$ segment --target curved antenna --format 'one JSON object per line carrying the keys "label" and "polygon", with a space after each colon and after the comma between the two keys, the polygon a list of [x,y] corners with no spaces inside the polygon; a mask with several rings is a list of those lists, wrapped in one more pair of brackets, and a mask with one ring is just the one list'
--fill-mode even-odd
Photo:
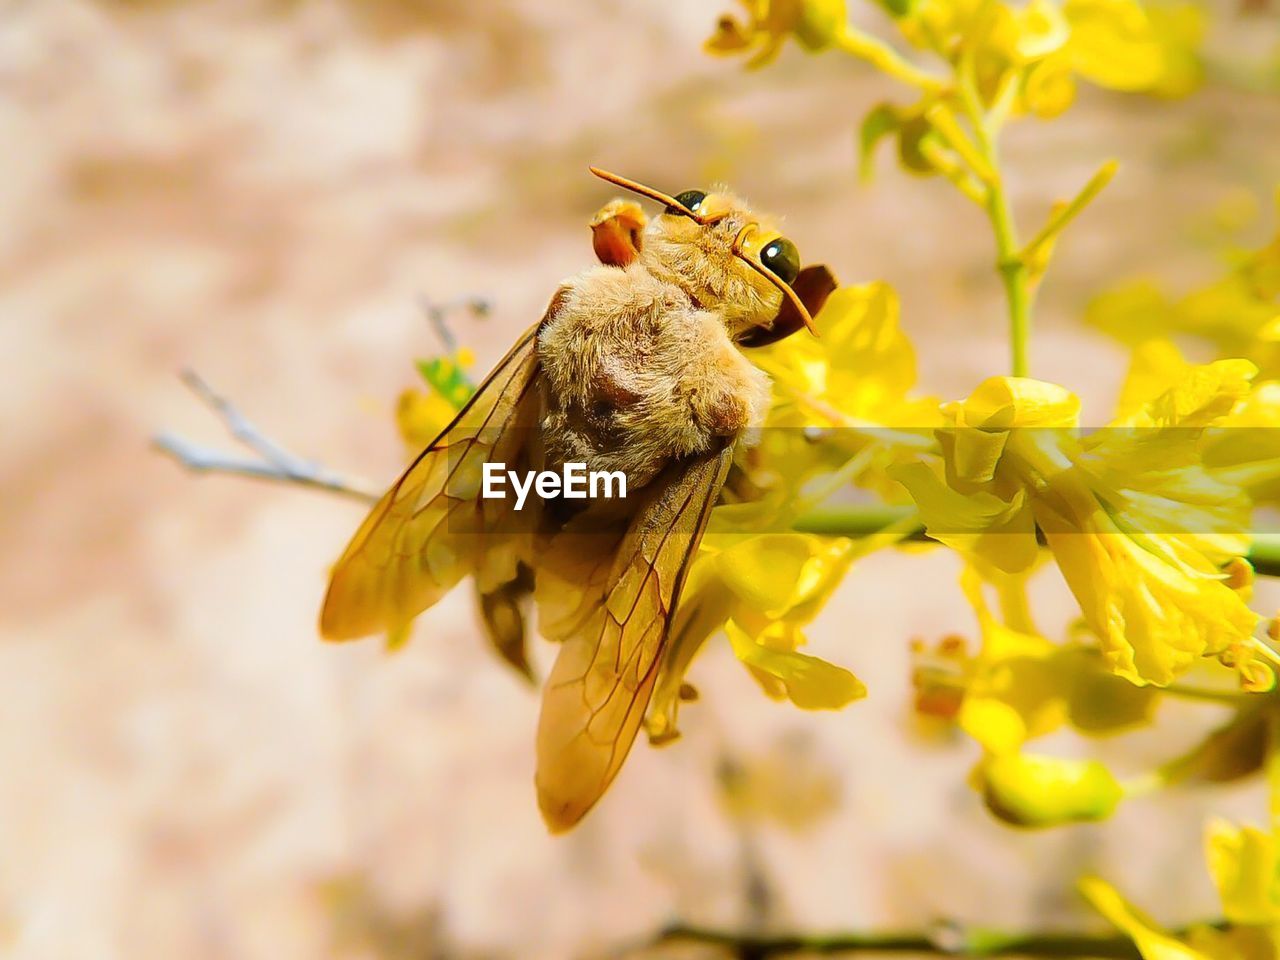
{"label": "curved antenna", "polygon": [[819,337],[813,319],[804,303],[794,289],[766,267],[749,256],[742,249],[743,238],[750,232],[758,229],[758,225],[750,222],[739,231],[732,244],[732,253],[780,290],[800,315],[807,329],[815,338]]}
{"label": "curved antenna", "polygon": [[[753,223],[743,227],[734,239],[732,252],[782,292],[799,314],[808,330],[815,337],[819,336],[812,317],[804,303],[792,288],[766,267],[745,254],[741,246],[744,236],[750,231],[758,229],[758,225]],[[601,179],[660,203],[692,219],[699,224],[706,224],[708,221],[674,198],[651,187],[594,166],[589,166],[590,172]]]}
{"label": "curved antenna", "polygon": [[663,204],[687,216],[700,224],[704,222],[702,218],[692,210],[672,197],[646,185],[590,165],[589,170],[594,175],[618,186]]}

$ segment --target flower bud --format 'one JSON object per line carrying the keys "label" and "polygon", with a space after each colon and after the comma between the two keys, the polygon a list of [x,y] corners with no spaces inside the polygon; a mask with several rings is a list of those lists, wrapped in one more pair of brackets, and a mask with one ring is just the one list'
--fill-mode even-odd
{"label": "flower bud", "polygon": [[979,767],[977,774],[987,807],[995,816],[1013,825],[1036,828],[1103,819],[1112,814],[1122,797],[1123,791],[1108,769],[1096,760],[1083,761],[1012,753],[990,758]]}
{"label": "flower bud", "polygon": [[845,28],[847,20],[847,14],[844,0],[804,0],[798,19],[793,28],[796,39],[808,51],[820,51],[830,46]]}

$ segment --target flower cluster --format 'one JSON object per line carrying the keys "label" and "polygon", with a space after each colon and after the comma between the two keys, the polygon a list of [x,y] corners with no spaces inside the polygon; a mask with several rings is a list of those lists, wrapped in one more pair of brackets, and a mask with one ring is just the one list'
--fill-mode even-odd
{"label": "flower cluster", "polygon": [[[891,140],[904,171],[945,177],[988,215],[1009,310],[1012,371],[981,382],[964,398],[946,403],[914,394],[914,356],[901,331],[870,320],[846,328],[848,304],[897,303],[883,285],[838,291],[818,321],[824,340],[783,344],[761,360],[779,386],[774,419],[827,432],[820,451],[793,441],[772,481],[793,493],[824,472],[883,499],[883,536],[873,537],[875,510],[827,510],[795,525],[806,533],[861,533],[863,551],[898,544],[910,522],[964,559],[961,589],[974,610],[978,634],[913,644],[915,707],[922,718],[960,730],[982,748],[971,781],[994,816],[1015,826],[1042,827],[1106,817],[1123,801],[1175,783],[1232,781],[1256,773],[1278,749],[1275,683],[1277,620],[1252,608],[1255,570],[1280,572],[1273,538],[1254,533],[1258,510],[1280,504],[1280,237],[1257,249],[1233,252],[1225,274],[1200,289],[1172,297],[1150,281],[1129,282],[1096,298],[1085,319],[1131,349],[1130,369],[1110,423],[1097,429],[1080,424],[1080,399],[1071,387],[1030,377],[1028,344],[1034,293],[1065,231],[1117,173],[1106,161],[1076,195],[1057,202],[1028,241],[1019,240],[996,144],[1005,124],[1022,116],[1050,120],[1071,107],[1081,82],[1123,92],[1178,98],[1200,84],[1204,13],[1190,4],[1133,0],[877,0],[902,43],[894,46],[859,28],[841,0],[746,0],[746,18],[723,17],[705,48],[759,68],[774,59],[789,38],[809,52],[836,50],[863,60],[911,90],[912,99],[881,103],[866,113],[859,136],[864,177],[879,145]],[[1128,935],[1147,959],[1275,956],[1280,928],[1280,856],[1275,832],[1214,822],[1208,830],[1209,866],[1222,897],[1223,921],[1171,933],[1161,930],[1096,878],[1081,883],[1091,903]],[[1037,740],[1068,727],[1088,739],[1155,724],[1161,703],[1169,696],[1230,706],[1232,718],[1186,752],[1123,781],[1097,760],[1038,753]],[[1062,641],[1048,638],[1034,624],[1027,582],[1054,567],[1078,604],[1079,618]],[[1189,361],[1176,340],[1198,339],[1199,362]]]}
{"label": "flower cluster", "polygon": [[[839,709],[865,696],[866,688],[848,669],[804,652],[805,631],[860,557],[913,540],[952,550],[964,561],[960,589],[973,611],[977,632],[913,645],[915,711],[969,737],[981,751],[970,780],[991,814],[1012,826],[1041,828],[1108,817],[1121,802],[1176,783],[1231,781],[1257,772],[1277,749],[1276,620],[1252,607],[1255,568],[1280,573],[1269,539],[1253,535],[1256,511],[1280,498],[1280,235],[1260,249],[1236,253],[1224,277],[1177,298],[1144,281],[1119,287],[1093,301],[1087,322],[1116,335],[1132,353],[1112,421],[1096,430],[1080,423],[1081,397],[1069,386],[1031,377],[1028,346],[1035,289],[1064,233],[1117,172],[1109,161],[1073,196],[1054,205],[1030,240],[1019,240],[996,145],[1004,124],[1018,117],[1053,118],[1072,106],[1079,83],[1168,98],[1189,93],[1200,80],[1201,13],[1191,5],[1120,0],[878,0],[902,44],[897,48],[855,27],[843,0],[743,0],[745,16],[725,14],[704,46],[711,54],[743,57],[752,69],[773,62],[790,40],[807,52],[839,51],[867,62],[912,90],[912,101],[871,107],[859,131],[864,168],[881,142],[894,140],[901,167],[912,173],[944,176],[988,215],[1010,319],[1011,371],[986,378],[961,399],[944,401],[917,390],[915,349],[902,328],[897,295],[883,282],[835,291],[816,320],[822,338],[793,337],[751,355],[773,380],[775,397],[767,422],[754,444],[742,446],[684,588],[645,727],[653,744],[677,738],[680,705],[697,697],[687,678],[698,650],[720,634],[767,695],[806,709]],[[1214,821],[1208,832],[1209,865],[1222,899],[1223,924],[1164,932],[1097,878],[1081,882],[1087,898],[1151,960],[1275,956],[1280,930],[1280,841],[1275,833]],[[1230,706],[1232,717],[1191,749],[1126,779],[1089,755],[1055,756],[1036,741],[1069,729],[1088,742],[1154,724],[1170,696]],[[442,427],[468,395],[465,355],[423,364],[429,391],[403,395],[398,415],[405,440],[417,447]],[[1063,638],[1046,637],[1035,623],[1027,584],[1055,568],[1080,613]],[[523,616],[513,605],[502,619],[486,618],[496,649],[519,668],[502,624]],[[1173,340],[1190,336],[1215,352],[1193,364]],[[852,490],[856,505],[831,506]]]}
{"label": "flower cluster", "polygon": [[1247,644],[1257,619],[1223,572],[1246,552],[1250,502],[1244,490],[1217,475],[1232,465],[1210,468],[1201,460],[1204,432],[1231,414],[1248,395],[1253,369],[1247,361],[1223,361],[1193,370],[1141,410],[1085,437],[1075,430],[1080,401],[1064,387],[1024,378],[991,378],[966,399],[944,408],[953,425],[939,434],[943,453],[936,466],[917,461],[896,473],[912,495],[931,536],[1008,574],[1024,572],[1036,561],[1041,536],[1099,640],[1104,659],[1115,673],[1138,683],[1168,684],[1203,655],[1219,655]]}

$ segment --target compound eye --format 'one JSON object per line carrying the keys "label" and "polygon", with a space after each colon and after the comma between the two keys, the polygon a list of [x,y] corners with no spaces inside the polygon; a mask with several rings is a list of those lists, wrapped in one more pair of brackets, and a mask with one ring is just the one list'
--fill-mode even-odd
{"label": "compound eye", "polygon": [[[688,190],[677,195],[675,198],[683,206],[696,213],[700,204],[706,199],[706,192],[695,190]],[[677,208],[669,205],[664,212],[670,214],[683,215],[683,212]]]}
{"label": "compound eye", "polygon": [[783,237],[778,237],[766,245],[761,253],[761,263],[786,284],[791,285],[799,274],[800,262],[798,251],[794,243]]}

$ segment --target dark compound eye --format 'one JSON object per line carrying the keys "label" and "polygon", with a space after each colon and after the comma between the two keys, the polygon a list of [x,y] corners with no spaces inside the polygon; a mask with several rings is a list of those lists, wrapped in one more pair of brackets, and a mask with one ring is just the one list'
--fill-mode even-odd
{"label": "dark compound eye", "polygon": [[793,242],[780,236],[767,244],[761,252],[761,264],[790,286],[799,274],[800,264],[798,251]]}
{"label": "dark compound eye", "polygon": [[[690,190],[678,194],[675,198],[678,202],[690,210],[697,212],[699,206],[706,197],[706,192],[695,190]],[[666,208],[665,212],[669,214],[682,214],[682,211],[675,207],[670,206]]]}

